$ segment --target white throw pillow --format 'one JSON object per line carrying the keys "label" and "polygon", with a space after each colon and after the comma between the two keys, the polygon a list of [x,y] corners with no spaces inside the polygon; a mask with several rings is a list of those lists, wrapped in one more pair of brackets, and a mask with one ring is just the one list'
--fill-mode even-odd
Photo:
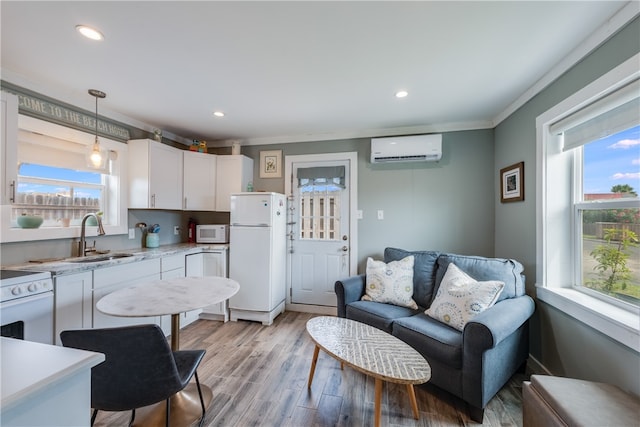
{"label": "white throw pillow", "polygon": [[461,331],[467,322],[471,321],[474,317],[495,304],[505,284],[500,281],[488,281],[478,282],[457,267],[454,263],[450,263],[441,282],[440,286],[431,305],[424,313],[429,316]]}
{"label": "white throw pillow", "polygon": [[368,258],[366,270],[366,293],[362,298],[362,300],[393,304],[414,309],[418,308],[416,302],[412,299],[413,293],[413,276],[414,256],[409,256],[399,260],[386,263]]}

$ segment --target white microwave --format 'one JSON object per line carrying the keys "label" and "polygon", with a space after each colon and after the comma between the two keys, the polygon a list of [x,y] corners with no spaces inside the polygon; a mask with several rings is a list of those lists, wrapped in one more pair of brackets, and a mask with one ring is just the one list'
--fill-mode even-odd
{"label": "white microwave", "polygon": [[217,224],[205,224],[201,225],[196,225],[196,243],[229,243],[229,225]]}

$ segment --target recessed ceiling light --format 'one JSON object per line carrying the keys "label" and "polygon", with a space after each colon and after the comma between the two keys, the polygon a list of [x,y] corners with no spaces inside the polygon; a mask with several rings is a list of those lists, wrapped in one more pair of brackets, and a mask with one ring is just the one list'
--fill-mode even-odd
{"label": "recessed ceiling light", "polygon": [[396,92],[395,95],[398,98],[403,98],[407,96],[408,94],[408,92],[403,90]]}
{"label": "recessed ceiling light", "polygon": [[91,27],[83,25],[77,25],[76,30],[85,37],[86,37],[93,40],[97,40],[99,41],[104,39],[104,35],[99,31]]}
{"label": "recessed ceiling light", "polygon": [[224,117],[225,115],[225,113],[221,111],[215,111],[213,114],[214,116],[219,117]]}

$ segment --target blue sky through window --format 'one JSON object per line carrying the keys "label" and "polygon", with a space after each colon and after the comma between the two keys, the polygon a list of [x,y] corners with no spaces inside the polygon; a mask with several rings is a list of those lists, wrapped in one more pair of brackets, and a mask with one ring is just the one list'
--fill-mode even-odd
{"label": "blue sky through window", "polygon": [[640,195],[640,125],[619,133],[584,145],[583,186],[584,194],[603,193],[610,193],[613,186],[628,184]]}
{"label": "blue sky through window", "polygon": [[[101,173],[82,171],[34,164],[22,163],[19,168],[19,175],[25,177],[44,178],[80,184],[75,187],[74,196],[100,198],[100,190],[83,188],[80,185],[84,183],[101,184],[102,178]],[[37,183],[19,182],[18,189],[18,193],[39,193],[68,195],[69,191],[69,186],[59,185],[50,185]]]}

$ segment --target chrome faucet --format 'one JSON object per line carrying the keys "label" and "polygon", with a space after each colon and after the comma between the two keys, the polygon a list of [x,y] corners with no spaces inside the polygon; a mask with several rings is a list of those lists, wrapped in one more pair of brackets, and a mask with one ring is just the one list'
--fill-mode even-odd
{"label": "chrome faucet", "polygon": [[95,251],[95,240],[94,245],[92,248],[87,249],[86,244],[85,234],[86,222],[89,217],[93,217],[96,219],[98,226],[98,235],[104,235],[106,234],[103,227],[101,216],[94,213],[87,213],[83,218],[81,224],[81,233],[80,240],[78,244],[78,256],[82,257],[86,256],[87,252],[91,252]]}

